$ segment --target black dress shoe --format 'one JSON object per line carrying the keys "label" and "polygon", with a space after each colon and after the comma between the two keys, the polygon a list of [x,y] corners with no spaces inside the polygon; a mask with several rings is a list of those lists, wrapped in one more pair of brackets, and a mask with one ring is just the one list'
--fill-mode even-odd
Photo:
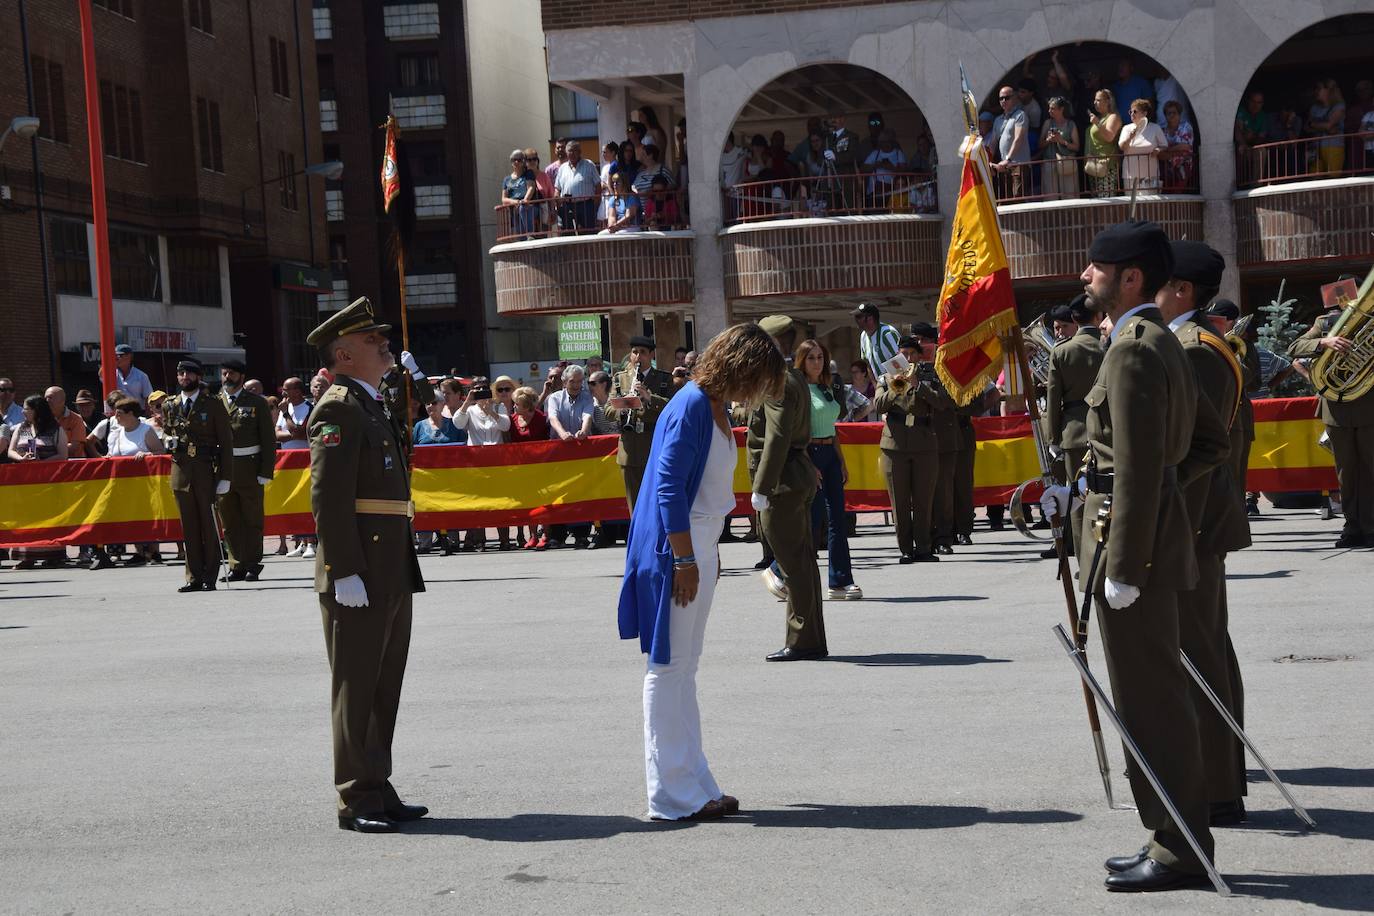
{"label": "black dress shoe", "polygon": [[919,563],[939,562],[939,557],[933,553],[922,554],[918,553],[913,556],[913,561]]}
{"label": "black dress shoe", "polygon": [[250,582],[258,582],[263,567],[260,565],[256,565],[246,572],[245,579]]}
{"label": "black dress shoe", "polygon": [[774,558],[770,556],[766,556],[755,564],[753,568],[756,570],[764,570],[772,565]]}
{"label": "black dress shoe", "polygon": [[227,581],[233,582],[242,581],[246,579],[248,575],[248,570],[242,567],[230,571],[227,576]]}
{"label": "black dress shoe", "polygon": [[1337,548],[1356,548],[1366,546],[1366,539],[1362,533],[1345,533],[1333,544]]}
{"label": "black dress shoe", "polygon": [[898,562],[901,565],[908,565],[917,562],[917,559],[913,556],[909,554],[901,554]]}
{"label": "black dress shoe", "polygon": [[429,809],[425,806],[400,803],[398,806],[388,808],[385,813],[385,817],[396,822],[404,822],[417,820],[429,814]]}
{"label": "black dress shoe", "polygon": [[1112,857],[1105,860],[1104,866],[1107,871],[1113,873],[1122,873],[1136,867],[1148,857],[1148,846],[1142,846],[1137,853],[1127,856]]}
{"label": "black dress shoe", "polygon": [[1041,559],[1054,560],[1058,560],[1058,550],[1054,547],[1049,547],[1041,552],[1039,555]]}
{"label": "black dress shoe", "polygon": [[389,833],[394,833],[398,831],[397,823],[388,816],[383,814],[369,814],[371,815],[338,816],[338,823],[340,829],[372,834]]}
{"label": "black dress shoe", "polygon": [[1105,879],[1105,885],[1109,891],[1122,892],[1150,892],[1204,886],[1208,884],[1209,880],[1206,874],[1190,873],[1171,868],[1147,857],[1134,867],[1126,871],[1110,875]]}
{"label": "black dress shoe", "polygon": [[935,546],[934,550],[936,554],[947,555],[952,555],[953,553],[952,546],[943,544]]}
{"label": "black dress shoe", "polygon": [[202,587],[201,583],[197,580],[191,580],[176,590],[180,593],[187,593],[200,591]]}
{"label": "black dress shoe", "polygon": [[216,591],[217,589],[216,581],[213,578],[202,583],[202,591]]}
{"label": "black dress shoe", "polygon": [[122,562],[122,566],[126,568],[141,566],[147,564],[148,560],[143,554],[135,553],[129,556]]}
{"label": "black dress shoe", "polygon": [[115,568],[116,563],[107,555],[101,554],[92,560],[88,568],[92,571]]}
{"label": "black dress shoe", "polygon": [[1213,827],[1224,827],[1235,826],[1247,820],[1247,815],[1242,798],[1231,801],[1212,803],[1210,807],[1209,825]]}
{"label": "black dress shoe", "polygon": [[829,653],[824,649],[795,649],[791,647],[784,648],[765,657],[765,660],[774,662],[821,659],[828,657]]}
{"label": "black dress shoe", "polygon": [[955,543],[964,546],[971,546],[973,543],[970,536],[966,534],[958,534],[955,538]]}

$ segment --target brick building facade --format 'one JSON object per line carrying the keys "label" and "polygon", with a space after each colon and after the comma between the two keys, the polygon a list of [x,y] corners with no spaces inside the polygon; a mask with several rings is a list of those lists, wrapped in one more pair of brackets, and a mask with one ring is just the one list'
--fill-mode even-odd
{"label": "brick building facade", "polygon": [[[271,383],[316,363],[303,336],[319,319],[316,299],[326,255],[323,180],[293,173],[321,161],[311,13],[306,4],[283,0],[242,4],[213,1],[95,0],[92,11],[99,88],[117,340],[135,345],[137,361],[159,385],[170,383],[176,357],[193,349],[211,366],[230,355],[245,354],[252,373]],[[12,196],[0,212],[0,336],[7,344],[0,373],[13,376],[24,393],[59,379],[68,387],[99,388],[87,345],[98,340],[84,83],[77,6],[62,0],[25,0],[0,12],[0,120],[31,113],[43,122],[32,144],[11,138],[0,156],[0,180]]]}

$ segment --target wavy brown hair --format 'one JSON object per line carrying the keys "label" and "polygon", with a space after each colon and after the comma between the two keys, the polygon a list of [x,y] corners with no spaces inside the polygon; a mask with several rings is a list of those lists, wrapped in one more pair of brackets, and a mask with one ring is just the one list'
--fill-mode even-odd
{"label": "wavy brown hair", "polygon": [[756,405],[766,400],[776,399],[781,395],[787,368],[785,359],[770,335],[753,322],[735,325],[713,338],[697,359],[692,375],[699,388],[709,396],[723,401],[734,400]]}
{"label": "wavy brown hair", "polygon": [[817,350],[821,351],[823,366],[818,381],[822,388],[827,388],[831,386],[833,378],[830,369],[831,356],[827,348],[820,342],[814,339],[806,339],[798,346],[794,356],[793,365],[806,376],[805,361],[813,351]]}

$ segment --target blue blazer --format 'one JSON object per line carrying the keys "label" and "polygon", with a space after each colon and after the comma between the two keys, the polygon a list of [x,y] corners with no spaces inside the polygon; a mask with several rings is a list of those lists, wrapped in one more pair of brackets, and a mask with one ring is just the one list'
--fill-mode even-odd
{"label": "blue blazer", "polygon": [[656,664],[670,663],[669,623],[672,598],[672,553],[667,534],[690,530],[690,510],[699,488],[709,454],[714,422],[709,399],[694,382],[689,382],[667,403],[656,422],[651,449],[628,534],[625,573],[617,611],[621,639],[639,637],[642,651]]}

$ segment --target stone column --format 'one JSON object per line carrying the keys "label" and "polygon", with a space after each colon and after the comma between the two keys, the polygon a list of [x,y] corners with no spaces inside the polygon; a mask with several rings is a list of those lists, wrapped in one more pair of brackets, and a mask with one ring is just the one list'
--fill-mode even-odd
{"label": "stone column", "polygon": [[628,120],[628,99],[626,90],[622,87],[613,87],[609,99],[599,100],[597,105],[598,137],[597,147],[593,150],[583,149],[582,154],[596,164],[598,171],[602,164],[601,148],[608,142],[622,143],[625,138],[625,126]]}
{"label": "stone column", "polygon": [[1204,241],[1223,255],[1226,265],[1219,296],[1240,303],[1240,277],[1237,263],[1236,232],[1232,193],[1235,186],[1235,154],[1229,133],[1219,139],[1200,145],[1198,163],[1201,192],[1205,202],[1203,215]]}
{"label": "stone column", "polygon": [[[698,74],[684,73],[686,119],[688,127],[689,183],[691,227],[694,234],[694,286],[695,332],[699,345],[726,328],[731,321],[724,290],[722,250],[718,235],[722,226],[722,203],[718,178],[720,150],[730,114],[712,110],[711,100],[703,93]],[[661,337],[658,345],[661,353],[664,345]]]}

